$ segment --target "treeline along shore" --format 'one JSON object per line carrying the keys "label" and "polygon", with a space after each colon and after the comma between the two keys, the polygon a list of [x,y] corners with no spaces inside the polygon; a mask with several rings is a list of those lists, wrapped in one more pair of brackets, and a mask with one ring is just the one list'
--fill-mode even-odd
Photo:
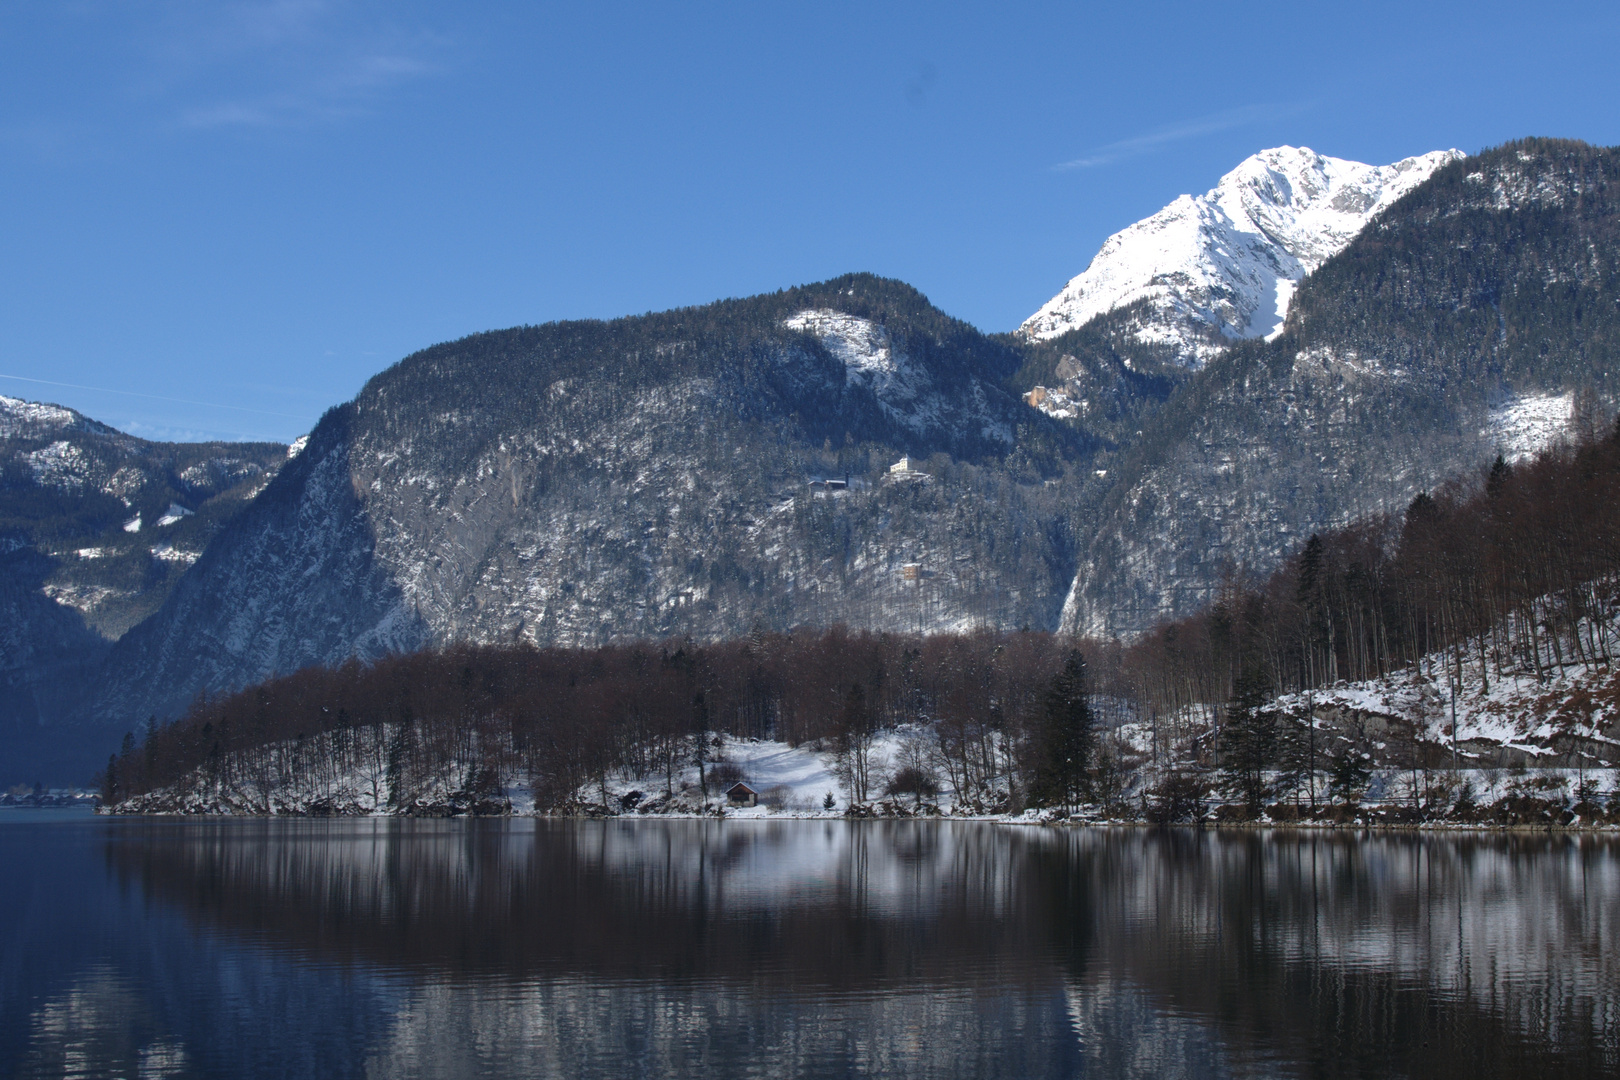
{"label": "treeline along shore", "polygon": [[1237,572],[1206,609],[1127,643],[1074,640],[1033,630],[914,635],[803,628],[720,642],[628,643],[584,650],[468,645],[295,672],[227,696],[201,699],[178,721],[130,734],[101,777],[104,805],[126,811],[357,813],[596,813],[713,812],[742,773],[727,748],[763,740],[818,759],[838,783],[813,812],[990,814],[1121,819],[1606,825],[1620,820],[1612,769],[1620,753],[1620,686],[1612,671],[1620,602],[1620,431],[1586,420],[1584,438],[1514,465],[1504,461],[1416,499],[1403,511],[1311,537],[1274,575],[1254,581]]}

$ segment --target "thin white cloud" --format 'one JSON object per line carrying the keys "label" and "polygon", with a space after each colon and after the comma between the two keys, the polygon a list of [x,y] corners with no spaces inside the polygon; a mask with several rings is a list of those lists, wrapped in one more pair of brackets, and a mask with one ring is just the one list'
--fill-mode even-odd
{"label": "thin white cloud", "polygon": [[187,443],[212,442],[252,442],[287,443],[291,440],[285,433],[275,434],[236,428],[200,428],[147,423],[137,418],[109,419],[104,416],[97,419],[127,433],[149,441]]}
{"label": "thin white cloud", "polygon": [[344,5],[327,0],[270,0],[266,2],[253,2],[220,5],[224,26],[229,34],[237,39],[263,45],[273,45],[305,37],[320,30],[320,21]]}
{"label": "thin white cloud", "polygon": [[1081,157],[1054,165],[1054,169],[1062,171],[1094,168],[1150,153],[1170,144],[1197,137],[1296,115],[1308,108],[1308,104],[1260,104],[1222,112],[1171,125],[1098,147]]}
{"label": "thin white cloud", "polygon": [[195,128],[289,126],[341,120],[368,113],[379,106],[391,91],[437,70],[436,65],[419,56],[402,53],[363,53],[323,58],[299,71],[282,74],[273,90],[242,94],[183,109],[180,119],[183,125]]}
{"label": "thin white cloud", "polygon": [[401,26],[388,5],[360,0],[180,0],[161,4],[135,4],[123,10],[131,52],[126,84],[129,100],[140,103],[161,125],[203,130],[301,126],[349,119],[379,110],[404,85],[443,70],[446,41],[430,30]]}
{"label": "thin white cloud", "polygon": [[256,105],[243,102],[226,102],[220,104],[202,107],[188,108],[182,112],[181,122],[185,127],[202,128],[268,126],[276,123],[279,117],[285,115],[285,107],[278,108],[273,105],[260,104]]}
{"label": "thin white cloud", "polygon": [[397,55],[374,55],[349,58],[343,63],[276,91],[186,108],[179,119],[184,126],[198,128],[289,126],[347,119],[370,111],[387,92],[406,82],[435,71],[434,66],[416,57]]}

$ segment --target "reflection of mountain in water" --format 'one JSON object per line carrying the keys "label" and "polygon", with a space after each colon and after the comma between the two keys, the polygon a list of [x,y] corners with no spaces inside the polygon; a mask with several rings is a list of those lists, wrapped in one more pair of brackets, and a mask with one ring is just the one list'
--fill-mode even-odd
{"label": "reflection of mountain in water", "polygon": [[258,821],[144,826],[107,848],[118,872],[198,920],[319,959],[406,973],[410,983],[387,1034],[372,1046],[369,1069],[378,1075],[431,1075],[472,1059],[551,1073],[734,1071],[897,1074],[1062,1075],[1085,1069],[1118,1076],[1302,1071],[1317,1075],[1588,1075],[1620,1066],[1620,993],[1607,948],[1620,906],[1620,848],[1597,839],[1350,837],[1297,834],[1044,830],[930,823],[847,823]]}
{"label": "reflection of mountain in water", "polygon": [[424,986],[400,1011],[394,1031],[374,1049],[367,1063],[368,1076],[396,1078],[466,1075],[466,1062],[498,1063],[488,1074],[569,1077],[801,1076],[818,1077],[882,1076],[1055,1077],[1081,1073],[1083,1058],[1058,1000],[1049,995],[981,994],[969,989],[896,988],[880,994],[791,996],[783,993],[752,994],[709,984],[678,987],[572,980],[535,980],[514,985]]}
{"label": "reflection of mountain in water", "polygon": [[150,1009],[137,988],[106,967],[96,967],[85,973],[63,992],[50,996],[32,1012],[30,1050],[20,1066],[21,1075],[32,1077],[136,1074],[143,1080],[154,1080],[185,1075],[187,1063],[183,1045],[177,1041],[152,1037]]}

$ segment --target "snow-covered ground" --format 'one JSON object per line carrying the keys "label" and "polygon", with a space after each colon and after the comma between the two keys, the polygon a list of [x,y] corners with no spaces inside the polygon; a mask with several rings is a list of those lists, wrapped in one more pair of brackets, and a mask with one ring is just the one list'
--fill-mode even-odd
{"label": "snow-covered ground", "polygon": [[[852,792],[848,757],[826,746],[708,734],[703,739],[704,774],[698,774],[696,743],[689,740],[672,776],[651,765],[639,772],[626,768],[593,777],[573,793],[537,806],[526,776],[511,772],[470,791],[474,778],[487,772],[482,758],[401,767],[394,759],[400,735],[394,725],[328,732],[306,742],[262,746],[120,808],[148,812],[269,814],[534,813],[560,805],[580,812],[752,819],[919,813],[1025,822],[1053,819],[1052,812],[1002,813],[1008,796],[953,791],[932,729],[924,723],[881,731],[868,743],[864,798]],[[1542,628],[1539,657],[1513,647],[1514,625],[1378,679],[1347,682],[1274,698],[1271,709],[1300,719],[1308,715],[1322,736],[1316,792],[1325,799],[1329,764],[1347,746],[1365,755],[1371,775],[1363,806],[1434,805],[1440,790],[1448,806],[1466,782],[1480,805],[1518,794],[1572,805],[1583,782],[1606,796],[1616,789],[1620,751],[1620,670],[1604,658],[1620,649],[1619,611],[1606,624],[1566,626],[1557,644]],[[1217,710],[1202,703],[1153,723],[1141,718],[1132,700],[1099,696],[1094,698],[1099,760],[1119,763],[1118,790],[1108,804],[1130,818],[1171,768],[1206,759]],[[909,765],[932,775],[940,786],[937,795],[889,794],[889,779]],[[754,807],[732,803],[724,792],[739,779],[758,795]],[[516,762],[509,749],[492,748],[487,760]],[[1554,611],[1541,604],[1536,626],[1545,628]]]}
{"label": "snow-covered ground", "polygon": [[[1457,650],[1430,654],[1417,665],[1377,679],[1340,683],[1305,694],[1287,695],[1276,700],[1277,708],[1302,716],[1309,706],[1317,715],[1334,708],[1351,714],[1397,719],[1409,724],[1418,737],[1442,746],[1452,745],[1452,687],[1462,658],[1454,706],[1460,757],[1483,764],[1499,763],[1505,749],[1513,761],[1551,759],[1567,754],[1572,739],[1579,739],[1590,757],[1620,761],[1620,670],[1597,655],[1582,661],[1567,641],[1559,658],[1546,644],[1539,676],[1521,663],[1496,665],[1494,643],[1472,639]],[[1577,631],[1589,642],[1620,644],[1620,619],[1600,629],[1583,621]]]}
{"label": "snow-covered ground", "polygon": [[1568,435],[1573,408],[1573,392],[1560,394],[1523,395],[1512,398],[1491,410],[1488,431],[1481,433],[1493,438],[1499,451],[1510,464],[1532,457]]}
{"label": "snow-covered ground", "polygon": [[[204,814],[305,814],[372,815],[465,812],[475,797],[466,792],[466,780],[480,769],[473,761],[451,760],[424,774],[401,778],[388,762],[397,734],[394,725],[319,735],[305,743],[272,744],[233,760],[227,778],[200,768],[181,782],[119,804],[117,812]],[[581,785],[576,806],[592,813],[603,807],[618,814],[702,817],[716,815],[742,819],[843,817],[855,804],[833,753],[812,745],[795,746],[776,740],[731,738],[708,735],[706,795],[695,764],[685,763],[670,781],[657,769],[640,774],[619,770]],[[860,811],[882,814],[919,812],[1013,821],[1041,820],[1041,813],[989,814],[960,810],[956,794],[942,778],[938,796],[888,795],[886,783],[903,761],[928,753],[930,736],[924,727],[911,726],[879,732],[870,742],[867,794]],[[511,814],[536,814],[536,801],[525,777],[514,774],[500,777],[501,791],[476,797],[492,808],[503,802]],[[759,795],[755,807],[730,803],[724,793],[739,778]],[[330,762],[340,755],[350,763],[340,768]],[[334,737],[344,740],[342,748],[334,753]]]}
{"label": "snow-covered ground", "polygon": [[[797,747],[776,740],[715,737],[715,759],[710,771],[728,778],[720,784],[710,783],[708,802],[714,807],[723,806],[728,817],[752,818],[785,816],[800,817],[842,816],[853,804],[850,789],[840,777],[836,754],[809,744]],[[928,752],[931,736],[924,727],[909,726],[877,733],[867,751],[870,777],[865,805],[916,807],[920,801],[911,795],[889,796],[885,785],[909,753]],[[635,790],[652,797],[662,792],[665,780],[661,773],[640,777],[622,774],[608,780],[609,798],[618,799]],[[723,794],[732,772],[759,795],[758,805],[751,807],[728,804]],[[695,767],[688,766],[677,781],[678,800],[690,808],[702,800]],[[947,815],[955,811],[957,796],[942,779],[940,795],[921,801]],[[829,795],[834,803],[830,810],[826,805]]]}
{"label": "snow-covered ground", "polygon": [[[1368,808],[1450,805],[1466,785],[1479,807],[1516,794],[1570,807],[1579,801],[1581,787],[1603,800],[1620,799],[1620,666],[1603,659],[1620,649],[1620,613],[1602,625],[1585,620],[1562,629],[1555,644],[1546,626],[1557,621],[1554,604],[1537,604],[1540,656],[1533,656],[1519,640],[1514,618],[1492,634],[1426,656],[1417,664],[1374,679],[1347,681],[1274,698],[1269,709],[1300,721],[1309,716],[1320,735],[1317,802],[1328,800],[1328,769],[1335,755],[1347,749],[1363,755],[1371,777],[1359,803]],[[1171,769],[1209,763],[1209,742],[1219,709],[1211,703],[1196,703],[1154,722],[1126,719],[1109,737],[1127,753],[1146,763],[1131,790],[1156,784]],[[1220,802],[1218,772],[1205,774],[1212,802]],[[1310,790],[1301,779],[1301,799]]]}
{"label": "snow-covered ground", "polygon": [[727,812],[742,816],[759,816],[782,810],[822,813],[826,796],[832,795],[838,806],[847,806],[848,795],[836,775],[836,768],[830,757],[805,747],[796,748],[779,741],[725,740],[725,756],[742,774],[743,780],[760,793],[766,802],[756,808],[737,808]]}
{"label": "snow-covered ground", "polygon": [[983,437],[1011,444],[1012,429],[990,412],[980,388],[965,400],[967,408],[960,408],[953,397],[942,393],[925,367],[914,362],[893,339],[887,328],[870,320],[831,309],[805,309],[782,321],[785,329],[813,334],[827,351],[844,364],[846,383],[863,385],[872,391],[882,409],[896,422],[919,433],[945,425],[978,430]]}
{"label": "snow-covered ground", "polygon": [[[578,808],[592,814],[605,810],[621,816],[722,817],[732,820],[830,819],[848,817],[853,805],[832,756],[808,746],[794,747],[779,741],[722,739],[714,769],[735,771],[761,798],[755,807],[727,802],[724,790],[736,781],[724,772],[702,793],[694,766],[685,768],[675,782],[673,799],[665,795],[663,774],[615,773],[581,787]],[[198,774],[173,788],[162,789],[116,807],[117,812],[247,815],[308,815],[380,816],[402,813],[467,813],[472,803],[459,782],[475,770],[455,761],[395,797],[383,754],[371,754],[369,762],[339,774],[294,767],[273,780],[274,769],[261,768],[258,779],[221,783]],[[1448,806],[1466,784],[1479,806],[1516,793],[1573,804],[1582,783],[1606,796],[1616,788],[1616,770],[1566,767],[1498,768],[1475,750],[1463,752],[1462,768],[1423,771],[1386,763],[1372,768],[1358,805],[1373,809],[1432,803],[1438,791]],[[860,813],[884,815],[913,813],[1025,825],[1070,819],[1068,814],[1052,810],[986,813],[961,805],[945,783],[938,797],[918,803],[913,797],[884,795],[881,775],[893,771],[912,732],[887,732],[873,743],[874,773],[880,777]],[[1346,686],[1316,695],[1318,708],[1335,706],[1396,714],[1423,706],[1424,693],[1380,692]],[[499,795],[485,796],[486,811],[524,816],[544,812],[521,777],[508,776]],[[1151,764],[1124,778],[1121,821],[1134,819],[1144,790],[1162,777]],[[1147,732],[1138,725],[1125,725],[1105,737],[1105,745],[1150,754]],[[1324,763],[1316,784],[1317,800],[1330,805],[1325,748]],[[1101,807],[1078,807],[1073,820],[1108,821]],[[1215,792],[1220,777],[1208,775],[1212,806],[1223,801]],[[1335,727],[1319,720],[1318,725],[1330,736]],[[288,748],[271,747],[267,758]]]}

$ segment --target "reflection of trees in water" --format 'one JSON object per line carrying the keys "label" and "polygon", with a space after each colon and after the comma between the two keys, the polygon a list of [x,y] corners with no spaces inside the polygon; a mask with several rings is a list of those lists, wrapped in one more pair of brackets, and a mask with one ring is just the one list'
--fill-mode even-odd
{"label": "reflection of trees in water", "polygon": [[823,1053],[853,1030],[889,1034],[836,1060],[874,1068],[908,1038],[920,1040],[917,1061],[959,1060],[1015,1028],[1040,1029],[1070,1049],[1020,1065],[1040,1073],[1075,1053],[1111,1071],[1150,1073],[1192,1056],[1264,1069],[1299,1061],[1318,1075],[1407,1072],[1441,1075],[1579,1074],[1615,1069],[1620,1001],[1610,949],[1620,892],[1617,845],[1598,839],[1355,837],[1339,834],[1154,832],[1001,828],[974,823],[417,821],[151,823],[107,847],[117,871],[202,921],[248,931],[316,956],[427,972],[377,1066],[408,1044],[450,1053],[456,1022],[535,1055],[578,1053],[568,1038],[610,1040],[633,1029],[654,1063],[704,1062],[768,1042],[796,1061]]}
{"label": "reflection of trees in water", "polygon": [[1317,1075],[1381,1075],[1410,1069],[1429,1076],[1588,1075],[1620,1068],[1620,996],[1612,944],[1620,909],[1620,846],[1605,838],[1356,836],[1277,831],[1230,833],[1140,832],[1122,840],[1093,833],[1068,833],[1071,862],[1095,865],[1093,970],[1123,975],[1170,1007],[1213,1021],[1234,1059],[1302,1061]]}
{"label": "reflection of trees in water", "polygon": [[1050,980],[1039,920],[1030,919],[1017,865],[1037,834],[1015,829],[993,843],[982,826],[823,822],[759,823],[355,820],[329,822],[262,820],[152,825],[127,832],[107,850],[117,870],[210,922],[273,935],[310,954],[409,968],[436,968],[454,975],[516,977],[575,970],[612,977],[688,977],[836,987],[902,981]]}
{"label": "reflection of trees in water", "polygon": [[256,821],[144,826],[107,848],[118,871],[197,920],[280,942],[307,956],[407,969],[418,975],[367,1057],[370,1075],[393,1077],[467,1074],[475,1062],[498,1074],[593,1076],[718,1074],[1055,1076],[1072,1074],[1077,1052],[1058,986],[1017,906],[1015,859],[1034,834],[1018,833],[1014,843],[984,844],[982,827],[917,829],[886,823],[716,823],[334,822]]}

